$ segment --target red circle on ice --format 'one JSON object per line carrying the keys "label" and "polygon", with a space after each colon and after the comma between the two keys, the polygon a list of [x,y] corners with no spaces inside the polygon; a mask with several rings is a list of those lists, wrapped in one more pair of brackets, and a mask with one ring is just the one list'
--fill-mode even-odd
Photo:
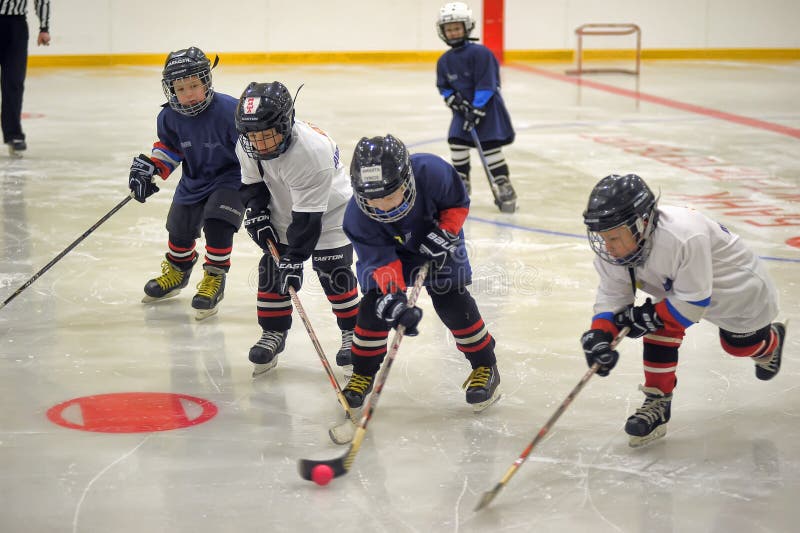
{"label": "red circle on ice", "polygon": [[197,425],[208,421],[217,414],[217,407],[208,400],[182,394],[149,392],[137,392],[133,393],[115,393],[89,396],[73,399],[59,404],[47,410],[47,416],[50,421],[64,427],[86,431],[109,433],[135,433],[172,430]]}
{"label": "red circle on ice", "polygon": [[800,236],[795,236],[797,237],[793,237],[786,240],[786,244],[793,247],[800,248]]}

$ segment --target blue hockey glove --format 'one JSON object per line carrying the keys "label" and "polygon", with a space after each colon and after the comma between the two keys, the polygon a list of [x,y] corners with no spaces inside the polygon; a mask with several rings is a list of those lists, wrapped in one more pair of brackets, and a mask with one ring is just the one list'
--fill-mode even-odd
{"label": "blue hockey glove", "polygon": [[142,153],[138,156],[134,157],[130,170],[129,179],[129,187],[133,194],[134,199],[141,203],[145,202],[146,198],[159,191],[158,187],[153,180],[156,173],[156,168],[152,160]]}
{"label": "blue hockey glove", "polygon": [[438,227],[434,227],[426,234],[419,247],[419,252],[428,257],[433,261],[435,270],[441,269],[450,257],[455,256],[458,246],[460,240],[459,236],[448,232]]}
{"label": "blue hockey glove", "polygon": [[634,338],[638,338],[650,333],[656,332],[664,326],[663,321],[659,318],[650,298],[647,298],[645,303],[640,306],[632,306],[616,314],[614,318],[615,325],[620,328],[627,326],[631,328],[626,337]]}
{"label": "blue hockey glove", "polygon": [[252,208],[247,208],[245,212],[244,226],[251,239],[266,252],[269,252],[268,242],[278,243],[279,242],[274,228],[271,223],[271,211],[267,208],[263,208],[259,210]]}
{"label": "blue hockey glove", "polygon": [[376,316],[385,322],[390,327],[396,328],[401,325],[405,327],[405,335],[410,336],[416,336],[419,332],[417,328],[423,314],[421,309],[415,306],[409,308],[407,298],[404,292],[390,292],[378,299],[376,306]]}
{"label": "blue hockey glove", "polygon": [[476,108],[471,105],[467,106],[469,107],[465,107],[463,115],[464,117],[463,131],[468,132],[475,128],[479,124],[481,119],[486,116],[486,112],[480,108]]}
{"label": "blue hockey glove", "polygon": [[300,291],[303,280],[303,262],[286,256],[281,258],[278,264],[278,278],[279,292],[286,295],[290,286],[296,291]]}
{"label": "blue hockey glove", "polygon": [[613,335],[606,331],[599,329],[593,329],[585,332],[581,338],[581,342],[589,368],[598,362],[600,366],[596,373],[603,377],[607,376],[617,363],[620,354],[615,350],[611,350],[611,343],[613,340]]}

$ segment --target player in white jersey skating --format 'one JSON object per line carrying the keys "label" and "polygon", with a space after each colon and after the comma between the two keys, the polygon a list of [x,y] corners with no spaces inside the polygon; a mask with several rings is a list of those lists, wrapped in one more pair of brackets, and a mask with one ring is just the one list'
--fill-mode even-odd
{"label": "player in white jersey skating", "polygon": [[[774,320],[778,313],[777,292],[764,265],[736,234],[693,209],[657,205],[657,199],[639,175],[607,175],[594,188],[583,216],[591,246],[596,254],[594,264],[600,278],[591,329],[584,333],[581,340],[588,364],[600,363],[599,375],[606,377],[617,361],[618,353],[610,348],[610,343],[623,327],[631,327],[628,337],[643,337],[644,384],[641,388],[646,397],[643,406],[628,418],[625,428],[633,447],[639,446],[665,435],[676,378],[678,351],[687,328],[703,319],[718,326],[722,348],[733,356],[750,358],[754,361],[756,377],[762,380],[772,379],[780,370],[785,325]],[[633,306],[637,287],[650,296],[643,305]]]}
{"label": "player in white jersey skating", "polygon": [[[269,83],[251,83],[242,94],[236,112],[236,126],[241,138],[236,150],[240,161],[242,174],[242,195],[246,208],[244,225],[251,237],[264,251],[259,267],[259,281],[257,303],[258,322],[262,329],[262,336],[249,352],[249,360],[255,364],[254,377],[274,368],[292,322],[292,307],[288,286],[300,291],[303,279],[303,264],[309,257],[331,306],[342,334],[342,343],[335,360],[339,366],[351,366],[351,346],[359,302],[356,279],[352,271],[353,249],[342,229],[343,215],[352,191],[337,145],[326,133],[312,124],[295,119],[294,100],[285,85],[276,81]],[[266,241],[273,241],[281,255],[276,267]]]}

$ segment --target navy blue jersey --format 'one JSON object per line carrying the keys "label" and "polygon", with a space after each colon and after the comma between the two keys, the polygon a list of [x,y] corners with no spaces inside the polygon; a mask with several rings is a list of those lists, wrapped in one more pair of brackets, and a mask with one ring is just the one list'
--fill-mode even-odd
{"label": "navy blue jersey", "polygon": [[431,228],[437,225],[459,235],[461,239],[457,253],[438,271],[429,276],[425,286],[446,290],[467,285],[471,282],[471,271],[464,244],[464,236],[461,227],[468,211],[470,201],[462,181],[454,167],[437,155],[421,153],[410,155],[411,166],[416,187],[416,201],[408,214],[395,222],[383,223],[370,218],[358,207],[355,198],[351,198],[346,208],[343,225],[344,231],[353,244],[357,257],[357,276],[362,292],[378,289],[385,292],[387,281],[379,282],[376,277],[386,280],[385,276],[375,274],[395,273],[400,279],[392,279],[401,289],[412,283],[411,270],[426,262],[427,258],[419,252],[419,244]]}
{"label": "navy blue jersey", "polygon": [[239,100],[225,94],[215,93],[209,106],[196,116],[185,116],[166,106],[160,112],[157,119],[158,142],[154,144],[152,156],[162,177],[166,178],[177,165],[181,163],[182,175],[174,193],[173,202],[185,205],[193,204],[205,200],[215,189],[224,188],[238,190],[241,185],[241,174],[239,162],[235,149],[239,136],[235,126],[235,110]]}
{"label": "navy blue jersey", "polygon": [[[510,117],[500,93],[500,85],[499,64],[492,52],[486,47],[476,43],[469,42],[464,45],[449,50],[440,57],[437,63],[437,86],[441,94],[446,97],[456,91],[460,93],[464,99],[485,110],[486,116],[482,118],[476,128],[478,136],[482,143],[490,141],[500,146],[512,143],[515,136]],[[460,113],[454,111],[448,135],[448,139],[458,139],[472,146],[472,139],[470,133],[463,130],[464,120]],[[487,103],[484,99],[490,95]]]}

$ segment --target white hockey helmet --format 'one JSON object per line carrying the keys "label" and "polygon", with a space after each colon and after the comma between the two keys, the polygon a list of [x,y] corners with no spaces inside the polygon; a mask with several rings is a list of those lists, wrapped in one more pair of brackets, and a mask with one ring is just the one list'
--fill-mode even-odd
{"label": "white hockey helmet", "polygon": [[[475,26],[475,22],[473,18],[472,11],[465,2],[452,2],[444,5],[440,10],[437,25],[437,31],[440,38],[447,44],[452,47],[459,46],[466,42]],[[464,33],[463,37],[456,39],[448,39],[445,34],[443,25],[454,22],[462,22],[464,26]]]}

